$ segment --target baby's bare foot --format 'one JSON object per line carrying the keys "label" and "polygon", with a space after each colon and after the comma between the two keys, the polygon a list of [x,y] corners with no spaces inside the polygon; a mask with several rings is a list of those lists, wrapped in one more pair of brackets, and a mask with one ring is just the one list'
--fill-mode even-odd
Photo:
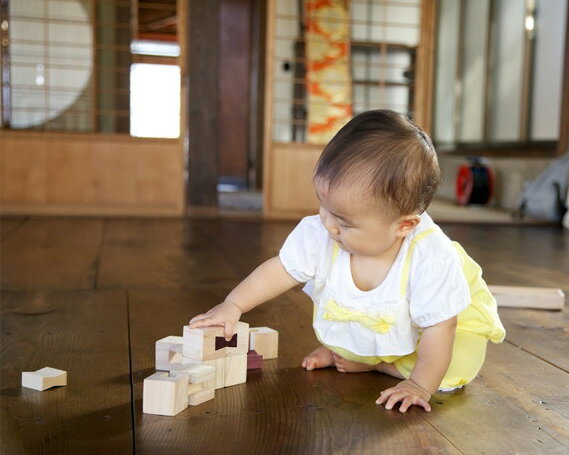
{"label": "baby's bare foot", "polygon": [[338,371],[345,373],[347,372],[351,373],[371,371],[376,369],[376,366],[357,362],[348,360],[334,353],[333,355],[335,364]]}
{"label": "baby's bare foot", "polygon": [[332,366],[334,365],[334,353],[324,346],[321,346],[315,350],[303,359],[302,363],[302,367],[308,370],[310,370]]}

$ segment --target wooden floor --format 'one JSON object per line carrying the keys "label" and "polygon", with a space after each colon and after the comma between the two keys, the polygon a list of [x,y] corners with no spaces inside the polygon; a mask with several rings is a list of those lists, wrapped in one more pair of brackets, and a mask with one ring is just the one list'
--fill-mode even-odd
{"label": "wooden floor", "polygon": [[[434,454],[569,454],[569,313],[505,309],[500,312],[508,332],[505,343],[490,346],[480,377],[460,392],[434,395],[432,414],[414,408],[405,415],[373,404],[381,390],[398,382],[379,373],[341,374],[332,369],[308,372],[299,367],[302,357],[317,345],[311,326],[311,302],[297,289],[247,314],[243,319],[253,326],[267,325],[280,331],[280,358],[266,362],[263,370],[250,372],[247,383],[218,391],[214,400],[171,418],[141,414],[142,380],[153,372],[154,341],[168,335],[179,335],[190,317],[220,302],[233,285],[257,264],[276,253],[293,224],[243,220],[173,220],[34,218],[4,218],[1,222],[1,454],[35,453],[50,454],[76,453],[317,454]],[[461,243],[482,266],[490,284],[553,286],[569,291],[569,232],[553,227],[535,226],[443,225],[444,230]],[[46,366],[68,370],[67,386],[43,392],[20,388],[21,373]]]}

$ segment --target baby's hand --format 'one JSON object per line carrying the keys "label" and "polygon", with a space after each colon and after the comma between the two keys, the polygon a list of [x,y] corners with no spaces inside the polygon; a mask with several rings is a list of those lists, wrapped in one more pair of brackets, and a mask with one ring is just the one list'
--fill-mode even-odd
{"label": "baby's hand", "polygon": [[230,340],[234,333],[235,326],[239,320],[242,313],[239,307],[235,304],[226,301],[209,310],[207,313],[198,315],[194,317],[190,320],[190,328],[194,328],[214,326],[223,326],[226,340]]}
{"label": "baby's hand", "polygon": [[391,410],[396,403],[401,402],[400,409],[399,407],[400,412],[406,412],[410,406],[415,405],[423,407],[428,412],[432,411],[429,402],[431,394],[424,390],[412,381],[408,379],[401,382],[394,387],[389,388],[381,392],[380,397],[376,400],[376,404],[385,404],[386,409]]}

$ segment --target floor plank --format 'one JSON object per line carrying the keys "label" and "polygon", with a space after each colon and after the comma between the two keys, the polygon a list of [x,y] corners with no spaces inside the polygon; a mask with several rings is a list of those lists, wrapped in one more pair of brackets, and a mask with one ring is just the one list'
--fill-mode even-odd
{"label": "floor plank", "polygon": [[507,341],[569,373],[569,358],[566,354],[569,350],[569,305],[562,311],[548,311],[505,308],[501,309],[500,314],[507,331]]}
{"label": "floor plank", "polygon": [[34,218],[28,220],[3,242],[0,260],[2,289],[93,289],[96,280],[98,264],[98,258],[102,240],[104,221],[100,219]]}
{"label": "floor plank", "polygon": [[[264,308],[252,311],[242,319],[254,326],[267,324],[279,331],[281,342],[278,359],[266,361],[263,370],[249,372],[248,383],[216,391],[216,399],[197,407],[192,407],[172,418],[141,414],[142,380],[153,372],[153,342],[163,336],[181,333],[181,327],[190,316],[205,310],[218,301],[224,293],[214,286],[182,291],[134,291],[129,294],[131,321],[132,359],[136,408],[136,436],[138,452],[151,454],[166,450],[182,453],[224,453],[230,445],[232,453],[304,453],[373,454],[392,450],[396,444],[401,453],[460,453],[438,432],[424,422],[420,411],[414,410],[403,416],[397,411],[386,411],[374,404],[380,390],[395,383],[395,379],[377,374],[345,375],[329,369],[308,373],[300,367],[301,358],[315,347],[316,341],[309,327],[311,309],[305,301],[297,302],[287,297],[280,297]],[[265,312],[274,315],[268,319]]]}
{"label": "floor plank", "polygon": [[448,394],[438,393],[431,400],[433,411],[429,414],[423,414],[424,418],[453,443],[462,453],[469,454],[519,453],[528,454],[565,454],[569,445],[569,374],[562,371],[507,343],[489,346],[488,356],[479,377],[460,391]]}
{"label": "floor plank", "polygon": [[[2,453],[117,453],[130,453],[132,449],[132,428],[128,330],[125,292],[61,291],[43,292],[3,291],[1,295],[2,304],[1,337],[2,369],[1,373]],[[21,387],[21,371],[34,371],[47,366],[67,370],[69,385],[41,392]]]}

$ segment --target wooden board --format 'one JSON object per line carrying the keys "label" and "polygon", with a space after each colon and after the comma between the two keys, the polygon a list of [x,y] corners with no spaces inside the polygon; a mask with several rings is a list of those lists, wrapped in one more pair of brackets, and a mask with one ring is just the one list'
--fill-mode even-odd
{"label": "wooden board", "polygon": [[[1,427],[2,453],[106,453],[111,446],[116,453],[129,453],[132,449],[131,403],[126,295],[125,291],[3,291],[1,295],[2,305],[2,327],[1,342],[2,374]],[[36,371],[46,365],[68,371],[68,386],[40,392],[20,387],[21,371]]]}
{"label": "wooden board", "polygon": [[547,310],[559,310],[563,309],[564,305],[565,296],[562,290],[557,288],[529,287],[523,286],[509,286],[493,285],[489,287],[497,302],[499,307],[529,308]]}
{"label": "wooden board", "polygon": [[0,179],[0,212],[7,214],[93,214],[181,215],[183,208],[184,189],[182,145],[178,139],[147,139],[131,137],[127,135],[77,134],[2,131],[0,158],[2,163]]}

